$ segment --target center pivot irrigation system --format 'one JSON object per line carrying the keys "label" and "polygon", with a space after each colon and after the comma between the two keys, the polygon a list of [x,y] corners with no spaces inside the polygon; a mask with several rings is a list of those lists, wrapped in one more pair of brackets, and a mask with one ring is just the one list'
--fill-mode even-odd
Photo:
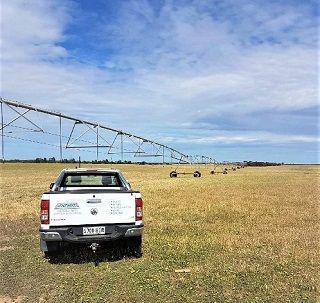
{"label": "center pivot irrigation system", "polygon": [[0,98],[1,112],[1,141],[2,161],[5,162],[5,138],[18,140],[45,145],[58,148],[60,152],[60,161],[63,161],[63,151],[69,149],[75,149],[79,151],[94,152],[97,162],[102,155],[118,155],[123,163],[125,157],[158,158],[158,162],[166,163],[177,164],[177,168],[170,173],[170,177],[176,177],[179,175],[191,174],[195,177],[201,177],[200,171],[190,172],[178,172],[178,167],[182,164],[209,164],[217,166],[216,160],[206,156],[190,156],[164,144],[151,140],[126,132],[105,126],[99,123],[85,120],[73,117],[57,112],[40,108],[30,105],[11,100]]}

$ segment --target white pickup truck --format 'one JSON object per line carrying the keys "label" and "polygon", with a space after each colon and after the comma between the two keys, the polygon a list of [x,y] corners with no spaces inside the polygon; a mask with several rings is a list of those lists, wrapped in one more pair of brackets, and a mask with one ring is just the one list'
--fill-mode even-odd
{"label": "white pickup truck", "polygon": [[59,253],[65,246],[72,244],[83,244],[90,245],[94,252],[99,247],[102,242],[124,238],[132,254],[137,257],[141,257],[141,245],[143,226],[143,203],[140,192],[132,190],[130,185],[126,180],[120,171],[111,169],[65,169],[60,174],[54,183],[50,184],[50,191],[43,194],[41,199],[40,230],[40,248],[44,253],[46,257],[51,257]]}

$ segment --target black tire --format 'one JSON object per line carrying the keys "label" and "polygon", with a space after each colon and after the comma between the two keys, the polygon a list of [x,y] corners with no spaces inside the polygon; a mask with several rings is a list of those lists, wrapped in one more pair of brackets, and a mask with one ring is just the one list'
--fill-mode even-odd
{"label": "black tire", "polygon": [[201,177],[201,173],[199,171],[195,171],[193,175],[195,177]]}
{"label": "black tire", "polygon": [[128,251],[129,255],[134,257],[139,258],[142,256],[142,236],[140,236],[136,237],[128,238],[127,243],[128,247]]}
{"label": "black tire", "polygon": [[44,257],[47,259],[54,259],[58,257],[59,253],[58,251],[46,251],[48,252],[44,252]]}
{"label": "black tire", "polygon": [[215,171],[213,171],[209,172],[213,175],[215,174]]}
{"label": "black tire", "polygon": [[43,252],[44,253],[44,257],[48,259],[57,258],[62,251],[62,247],[61,242],[53,241],[45,241],[41,239],[40,240],[40,248]]}
{"label": "black tire", "polygon": [[172,171],[171,173],[170,171],[170,178],[174,178],[178,176],[177,175],[176,171]]}

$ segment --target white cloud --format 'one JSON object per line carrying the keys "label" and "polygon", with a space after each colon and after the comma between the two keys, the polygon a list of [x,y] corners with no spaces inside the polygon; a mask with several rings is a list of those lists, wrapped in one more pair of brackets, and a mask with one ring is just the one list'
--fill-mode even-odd
{"label": "white cloud", "polygon": [[[317,105],[317,85],[316,48],[302,44],[292,44],[293,34],[287,30],[287,39],[282,32],[287,27],[293,27],[297,20],[303,20],[301,12],[283,11],[284,15],[274,15],[273,11],[259,11],[250,27],[247,20],[239,31],[242,35],[244,31],[255,30],[262,40],[274,33],[274,38],[281,39],[282,44],[272,45],[267,43],[250,47],[243,47],[241,43],[244,37],[237,34],[237,29],[232,30],[227,22],[214,20],[207,11],[199,12],[194,5],[176,9],[167,4],[156,21],[150,24],[141,20],[138,13],[125,6],[123,15],[130,14],[130,22],[123,25],[117,24],[119,36],[115,41],[121,46],[127,47],[126,41],[132,45],[129,52],[121,53],[115,58],[115,62],[122,62],[121,66],[131,66],[135,72],[132,78],[136,91],[143,92],[148,99],[150,93],[154,95],[157,103],[166,104],[178,111],[183,109],[185,119],[195,118],[193,113],[203,110],[215,112],[227,109],[231,112],[270,109],[298,109]],[[300,28],[307,30],[307,22],[303,22]],[[250,14],[258,7],[249,7]],[[260,23],[259,30],[251,26]],[[157,38],[148,39],[151,34],[155,34]],[[131,28],[130,34],[124,29]],[[155,101],[153,106],[158,107]]]}
{"label": "white cloud", "polygon": [[1,16],[2,22],[1,48],[2,60],[6,61],[37,61],[43,59],[54,59],[66,56],[67,52],[64,48],[58,45],[64,38],[63,32],[69,17],[67,13],[68,6],[64,5],[61,1],[54,1],[50,0],[45,2],[36,0],[18,0],[16,1],[7,1],[2,4],[2,12]]}
{"label": "white cloud", "polygon": [[[311,23],[304,17],[305,11],[280,10],[281,14],[275,14],[274,9],[257,10],[257,6],[245,5],[237,10],[227,2],[225,9],[230,8],[231,20],[210,15],[210,2],[202,6],[197,4],[177,6],[169,1],[157,14],[147,1],[126,2],[119,14],[118,22],[110,24],[100,24],[100,39],[115,51],[113,55],[106,54],[104,68],[79,62],[61,43],[67,39],[66,29],[78,20],[70,15],[72,7],[74,16],[78,11],[67,1],[4,1],[2,11],[2,95],[6,97],[103,122],[108,125],[125,129],[145,132],[153,136],[149,128],[153,127],[154,132],[170,129],[174,132],[183,125],[191,125],[207,114],[221,112],[232,115],[242,112],[271,109],[280,110],[301,109],[317,105],[317,68],[316,47],[311,45],[314,29]],[[235,142],[256,139],[244,133],[238,136],[226,135],[215,140]],[[286,142],[315,142],[307,136],[280,138]],[[247,46],[250,35],[260,37],[265,43]],[[251,14],[252,20],[244,19],[241,24],[235,19]],[[275,44],[266,42],[271,36],[281,43]],[[260,134],[271,142],[269,134]],[[301,21],[300,26],[297,30],[296,23]],[[310,43],[305,43],[309,37]]]}
{"label": "white cloud", "polygon": [[199,137],[195,136],[172,138],[174,137],[167,137],[162,140],[169,143],[173,142],[180,143],[189,143],[203,145],[209,145],[213,143],[224,144],[250,143],[261,144],[277,144],[300,143],[320,143],[320,138],[313,136],[306,136],[284,135],[278,135],[270,133],[264,132],[258,132],[254,133],[244,134],[235,135],[232,133],[222,135],[208,136],[203,136]]}

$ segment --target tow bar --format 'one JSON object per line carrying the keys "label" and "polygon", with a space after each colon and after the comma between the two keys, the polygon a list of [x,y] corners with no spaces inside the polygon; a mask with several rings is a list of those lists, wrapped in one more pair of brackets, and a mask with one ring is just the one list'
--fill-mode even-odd
{"label": "tow bar", "polygon": [[100,246],[100,244],[96,243],[92,243],[90,246],[91,250],[92,248],[93,253],[96,253],[97,250]]}
{"label": "tow bar", "polygon": [[95,258],[95,262],[94,260],[95,266],[96,266],[100,265],[99,264],[96,254],[97,249],[100,247],[100,244],[96,243],[92,243],[90,246],[90,249],[91,247],[93,254],[94,252]]}

